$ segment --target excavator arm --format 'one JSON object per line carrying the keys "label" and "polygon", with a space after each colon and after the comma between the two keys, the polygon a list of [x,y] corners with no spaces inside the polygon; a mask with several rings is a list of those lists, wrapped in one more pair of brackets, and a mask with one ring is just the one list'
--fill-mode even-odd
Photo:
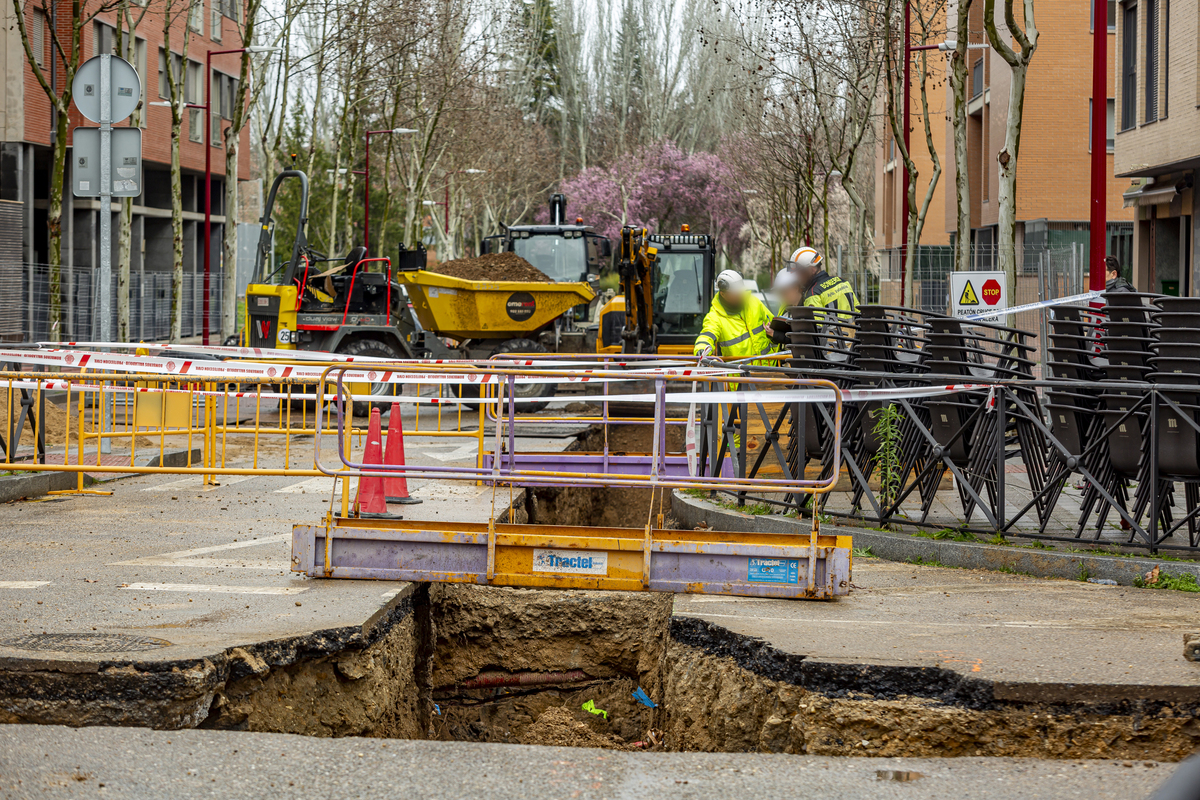
{"label": "excavator arm", "polygon": [[623,343],[622,350],[626,353],[655,353],[656,328],[653,317],[654,268],[658,258],[657,249],[651,243],[646,229],[626,226],[622,229],[618,273],[621,281],[625,304],[625,325],[622,334]]}

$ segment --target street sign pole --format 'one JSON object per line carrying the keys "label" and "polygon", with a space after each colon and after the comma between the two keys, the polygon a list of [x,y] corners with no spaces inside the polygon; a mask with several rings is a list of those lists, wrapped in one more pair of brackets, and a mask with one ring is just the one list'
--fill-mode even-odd
{"label": "street sign pole", "polygon": [[111,134],[112,130],[110,77],[111,55],[103,53],[100,57],[100,174],[100,267],[99,308],[100,322],[99,333],[100,341],[111,342],[112,332],[111,305],[111,203],[112,181]]}

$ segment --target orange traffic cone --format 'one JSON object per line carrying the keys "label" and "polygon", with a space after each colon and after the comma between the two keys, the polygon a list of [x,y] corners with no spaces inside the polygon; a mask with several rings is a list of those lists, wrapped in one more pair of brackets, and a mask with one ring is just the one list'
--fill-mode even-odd
{"label": "orange traffic cone", "polygon": [[[369,477],[365,475],[359,478],[355,504],[361,517],[389,517],[384,492],[384,479],[380,477]],[[363,460],[364,465],[381,464],[383,454],[380,411],[376,408],[372,408],[367,439]]]}
{"label": "orange traffic cone", "polygon": [[[391,406],[384,458],[384,463],[390,466],[404,466],[405,462],[404,442],[401,413],[398,402],[393,402]],[[418,504],[422,501],[409,495],[406,477],[401,476],[387,476],[383,480],[385,498],[387,503],[404,504]]]}

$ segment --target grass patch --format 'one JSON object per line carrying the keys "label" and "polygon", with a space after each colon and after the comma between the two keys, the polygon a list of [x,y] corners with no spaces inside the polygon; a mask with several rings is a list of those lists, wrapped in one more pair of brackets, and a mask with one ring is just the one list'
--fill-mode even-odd
{"label": "grass patch", "polygon": [[986,543],[999,546],[1007,546],[1010,544],[1002,533],[997,533],[988,539]]}
{"label": "grass patch", "polygon": [[955,567],[933,559],[926,559],[920,556],[908,559],[908,563],[916,565],[943,568],[949,569]]}
{"label": "grass patch", "polygon": [[1200,585],[1193,574],[1185,573],[1175,576],[1164,571],[1160,571],[1156,568],[1151,574],[1154,578],[1153,582],[1148,582],[1144,576],[1139,576],[1134,579],[1133,586],[1140,588],[1160,589],[1194,593],[1200,593]]}
{"label": "grass patch", "polygon": [[853,548],[852,553],[853,557],[858,558],[873,558],[877,557],[873,552],[872,548],[868,546],[865,548]]}

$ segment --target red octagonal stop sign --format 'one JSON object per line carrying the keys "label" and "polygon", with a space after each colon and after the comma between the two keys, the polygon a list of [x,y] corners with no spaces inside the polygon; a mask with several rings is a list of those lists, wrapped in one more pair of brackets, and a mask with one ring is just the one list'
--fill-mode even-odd
{"label": "red octagonal stop sign", "polygon": [[982,285],[981,293],[983,300],[990,306],[996,305],[1000,301],[1002,293],[1001,287],[998,281],[994,279],[989,279]]}

